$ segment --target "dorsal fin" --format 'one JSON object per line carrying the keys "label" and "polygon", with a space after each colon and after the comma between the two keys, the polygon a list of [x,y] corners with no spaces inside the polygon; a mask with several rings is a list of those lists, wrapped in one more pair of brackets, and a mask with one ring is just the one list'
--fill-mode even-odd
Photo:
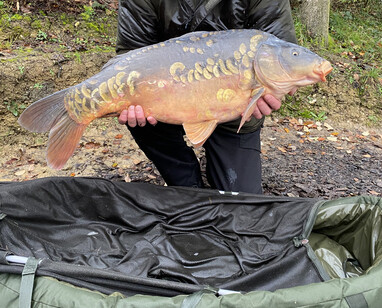
{"label": "dorsal fin", "polygon": [[116,63],[123,60],[123,58],[125,58],[128,56],[125,54],[122,54],[118,55],[112,58],[103,66],[101,70],[103,70],[108,67],[115,64]]}

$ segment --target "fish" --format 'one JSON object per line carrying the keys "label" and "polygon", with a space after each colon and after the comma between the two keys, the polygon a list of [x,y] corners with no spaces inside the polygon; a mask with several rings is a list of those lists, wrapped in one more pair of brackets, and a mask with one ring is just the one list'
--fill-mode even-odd
{"label": "fish", "polygon": [[202,146],[218,124],[241,118],[238,133],[242,126],[251,116],[255,109],[257,100],[268,93],[281,100],[287,93],[299,87],[310,85],[320,81],[326,81],[326,77],[332,69],[330,62],[301,46],[282,40],[271,34],[262,31],[250,29],[233,30],[206,32],[194,32],[156,44],[133,50],[121,55],[116,56],[107,62],[100,72],[78,84],[50,95],[35,102],[25,109],[18,120],[19,124],[27,130],[40,133],[49,132],[46,156],[48,166],[54,169],[61,169],[75,151],[86,128],[96,118],[116,116],[131,105],[141,105],[146,117],[151,116],[161,122],[182,125],[189,140],[195,148]]}

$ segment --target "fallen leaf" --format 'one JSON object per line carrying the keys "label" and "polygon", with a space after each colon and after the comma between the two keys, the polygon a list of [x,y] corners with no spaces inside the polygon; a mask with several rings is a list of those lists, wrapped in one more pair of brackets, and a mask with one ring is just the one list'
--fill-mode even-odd
{"label": "fallen leaf", "polygon": [[130,178],[129,174],[127,174],[124,179],[125,182],[131,182],[131,178]]}
{"label": "fallen leaf", "polygon": [[308,185],[305,185],[300,183],[296,183],[295,185],[298,189],[299,188],[304,191],[308,193],[312,190]]}
{"label": "fallen leaf", "polygon": [[76,174],[75,173],[71,173],[70,175],[71,177],[75,177]]}
{"label": "fallen leaf", "polygon": [[117,139],[122,139],[123,135],[121,134],[116,135],[114,138]]}
{"label": "fallen leaf", "polygon": [[327,140],[334,142],[338,141],[338,138],[334,136],[329,136],[328,135]]}
{"label": "fallen leaf", "polygon": [[285,153],[288,151],[286,149],[282,147],[278,147],[278,148],[281,152]]}
{"label": "fallen leaf", "polygon": [[332,126],[330,124],[326,123],[324,123],[325,128],[329,131],[334,130]]}
{"label": "fallen leaf", "polygon": [[370,135],[369,131],[364,131],[366,132],[362,132],[362,135],[366,137]]}
{"label": "fallen leaf", "polygon": [[366,154],[362,156],[366,158],[371,158],[371,155],[367,154]]}
{"label": "fallen leaf", "polygon": [[294,118],[292,118],[291,120],[290,118],[290,123],[295,124],[295,125],[299,124],[298,120]]}
{"label": "fallen leaf", "polygon": [[330,134],[333,136],[338,136],[340,134],[338,132],[334,132]]}
{"label": "fallen leaf", "polygon": [[335,189],[337,191],[346,191],[349,189],[346,187],[340,187]]}
{"label": "fallen leaf", "polygon": [[366,136],[360,135],[358,135],[357,133],[356,138],[361,139],[366,139]]}
{"label": "fallen leaf", "polygon": [[15,173],[16,176],[20,176],[24,174],[25,174],[26,170],[20,170],[16,172]]}
{"label": "fallen leaf", "polygon": [[93,142],[89,142],[84,145],[85,149],[92,149],[97,148],[101,145],[98,143]]}
{"label": "fallen leaf", "polygon": [[118,163],[113,163],[112,166],[114,168],[116,168],[118,165]]}
{"label": "fallen leaf", "polygon": [[137,165],[141,163],[143,161],[141,159],[137,158],[133,158],[132,160],[135,165]]}
{"label": "fallen leaf", "polygon": [[372,190],[368,192],[370,193],[370,194],[378,196],[379,195],[381,194],[373,190]]}
{"label": "fallen leaf", "polygon": [[284,128],[284,131],[287,133],[291,132],[290,131],[288,128]]}
{"label": "fallen leaf", "polygon": [[382,188],[382,180],[378,180],[380,179],[376,180],[376,184],[377,186]]}
{"label": "fallen leaf", "polygon": [[323,137],[320,137],[316,140],[320,141],[324,141],[327,139]]}
{"label": "fallen leaf", "polygon": [[305,121],[303,124],[303,125],[308,126],[312,125],[315,123],[312,121]]}
{"label": "fallen leaf", "polygon": [[13,158],[9,160],[5,163],[5,164],[9,165],[19,160],[17,158]]}

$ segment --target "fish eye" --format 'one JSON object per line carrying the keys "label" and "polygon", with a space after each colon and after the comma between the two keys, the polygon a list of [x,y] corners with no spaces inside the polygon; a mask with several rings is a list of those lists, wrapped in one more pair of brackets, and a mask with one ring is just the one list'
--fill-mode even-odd
{"label": "fish eye", "polygon": [[292,55],[296,57],[299,55],[299,52],[294,50],[293,52],[292,50]]}

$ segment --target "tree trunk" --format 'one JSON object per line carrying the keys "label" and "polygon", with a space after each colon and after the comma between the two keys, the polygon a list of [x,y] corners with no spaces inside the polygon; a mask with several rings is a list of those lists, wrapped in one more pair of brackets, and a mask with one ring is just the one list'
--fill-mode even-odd
{"label": "tree trunk", "polygon": [[306,27],[310,36],[314,38],[318,38],[320,40],[326,45],[328,44],[329,24],[330,0],[303,0],[300,6],[301,20]]}

